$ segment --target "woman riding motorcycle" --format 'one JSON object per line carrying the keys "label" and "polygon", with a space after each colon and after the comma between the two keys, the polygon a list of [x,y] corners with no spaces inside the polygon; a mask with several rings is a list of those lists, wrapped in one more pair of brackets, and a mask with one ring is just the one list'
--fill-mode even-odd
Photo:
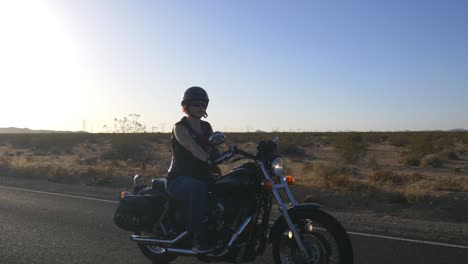
{"label": "woman riding motorcycle", "polygon": [[213,181],[212,165],[210,161],[210,154],[209,137],[213,132],[211,125],[207,122],[200,119],[207,116],[206,109],[208,105],[209,101],[208,95],[205,90],[200,87],[195,86],[189,88],[185,91],[181,105],[186,116],[174,125],[171,138],[172,149],[173,153],[171,165],[168,171],[166,187],[168,192],[174,199],[183,201],[186,207],[188,224],[187,231],[193,234],[193,251],[200,253],[206,253],[211,251],[213,247],[202,233],[203,226],[202,223],[207,212],[207,187],[209,183]]}

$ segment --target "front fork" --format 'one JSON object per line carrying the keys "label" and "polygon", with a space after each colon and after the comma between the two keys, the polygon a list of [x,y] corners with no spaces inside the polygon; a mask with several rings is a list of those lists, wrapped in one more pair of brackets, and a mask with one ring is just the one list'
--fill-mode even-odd
{"label": "front fork", "polygon": [[297,206],[298,204],[291,192],[289,188],[287,183],[283,177],[280,177],[281,183],[275,185],[267,170],[264,163],[260,161],[257,161],[266,179],[272,181],[272,192],[278,204],[279,209],[285,220],[289,228],[292,232],[298,247],[301,253],[306,261],[307,262],[311,261],[312,259],[306,249],[298,231],[297,230],[288,213],[288,209],[282,198],[279,193],[279,189],[284,189],[290,201],[291,206]]}

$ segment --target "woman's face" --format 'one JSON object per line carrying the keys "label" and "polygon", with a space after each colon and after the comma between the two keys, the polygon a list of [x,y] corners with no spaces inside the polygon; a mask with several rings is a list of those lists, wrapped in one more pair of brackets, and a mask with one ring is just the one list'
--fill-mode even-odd
{"label": "woman's face", "polygon": [[201,118],[205,115],[207,106],[207,103],[204,101],[194,101],[190,103],[190,105],[189,110],[191,115],[195,117],[200,119]]}

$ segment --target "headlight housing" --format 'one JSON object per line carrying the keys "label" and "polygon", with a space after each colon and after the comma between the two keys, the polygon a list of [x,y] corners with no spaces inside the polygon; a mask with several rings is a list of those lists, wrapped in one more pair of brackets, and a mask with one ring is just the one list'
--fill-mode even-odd
{"label": "headlight housing", "polygon": [[282,174],[283,168],[283,159],[280,157],[279,157],[274,160],[273,159],[272,165],[272,169],[275,174],[279,176],[283,175]]}

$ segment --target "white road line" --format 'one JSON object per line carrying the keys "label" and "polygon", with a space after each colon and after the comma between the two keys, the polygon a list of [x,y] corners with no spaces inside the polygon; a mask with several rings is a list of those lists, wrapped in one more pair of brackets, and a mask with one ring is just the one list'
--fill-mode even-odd
{"label": "white road line", "polygon": [[0,188],[16,190],[28,192],[44,194],[53,195],[57,196],[73,198],[89,200],[102,202],[113,203],[119,203],[116,201],[101,199],[86,197],[81,196],[69,195],[57,193],[47,192],[43,191],[39,191],[27,189],[18,188],[3,186],[0,185]]}
{"label": "white road line", "polygon": [[443,243],[427,241],[411,239],[396,237],[377,235],[354,232],[346,232],[349,234],[353,235],[371,237],[387,239],[392,240],[396,240],[408,242],[419,243],[432,245],[449,247],[465,249],[468,249],[468,246],[459,245]]}
{"label": "white road line", "polygon": [[[353,235],[371,237],[386,239],[392,240],[396,240],[409,242],[426,244],[440,246],[450,247],[464,249],[468,249],[468,246],[459,245],[443,243],[427,241],[395,237],[379,235],[370,234],[355,232],[347,232],[348,234]],[[57,196],[73,198],[104,202],[117,204],[118,202],[116,201],[101,199],[87,197],[71,195],[56,193],[40,191],[18,188],[3,186],[0,185],[0,188],[16,190],[44,194],[53,195]]]}

